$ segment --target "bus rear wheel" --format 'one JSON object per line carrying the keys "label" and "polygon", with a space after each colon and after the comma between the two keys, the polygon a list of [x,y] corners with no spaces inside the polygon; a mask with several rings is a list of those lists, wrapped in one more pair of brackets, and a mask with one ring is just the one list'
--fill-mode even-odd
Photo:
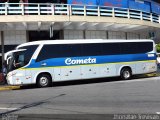
{"label": "bus rear wheel", "polygon": [[47,74],[40,74],[37,79],[37,86],[41,88],[43,87],[47,87],[51,86],[51,77]]}
{"label": "bus rear wheel", "polygon": [[121,71],[120,76],[122,80],[127,80],[131,78],[132,74],[131,69],[127,68],[123,68]]}

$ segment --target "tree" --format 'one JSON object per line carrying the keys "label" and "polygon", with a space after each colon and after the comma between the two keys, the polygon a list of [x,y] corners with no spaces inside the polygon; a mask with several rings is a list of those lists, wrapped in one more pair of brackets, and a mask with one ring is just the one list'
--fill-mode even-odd
{"label": "tree", "polygon": [[159,42],[156,46],[157,52],[160,53],[160,44]]}

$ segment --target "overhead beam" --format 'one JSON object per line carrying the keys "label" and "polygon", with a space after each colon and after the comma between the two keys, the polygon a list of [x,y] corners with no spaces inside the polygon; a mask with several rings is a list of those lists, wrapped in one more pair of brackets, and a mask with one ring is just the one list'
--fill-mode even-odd
{"label": "overhead beam", "polygon": [[87,23],[85,22],[83,22],[79,24],[79,26],[83,26]]}
{"label": "overhead beam", "polygon": [[13,28],[14,27],[13,23],[6,23],[6,24],[9,28]]}
{"label": "overhead beam", "polygon": [[65,22],[63,25],[63,27],[65,27],[69,26],[72,22]]}
{"label": "overhead beam", "polygon": [[42,29],[41,28],[42,22],[38,22],[38,30]]}
{"label": "overhead beam", "polygon": [[26,22],[22,22],[23,25],[26,30],[27,30],[27,23]]}

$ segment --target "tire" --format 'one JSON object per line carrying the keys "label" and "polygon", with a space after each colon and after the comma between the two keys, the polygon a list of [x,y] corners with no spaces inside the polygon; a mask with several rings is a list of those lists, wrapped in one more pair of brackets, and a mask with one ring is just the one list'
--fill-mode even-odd
{"label": "tire", "polygon": [[38,76],[37,81],[37,86],[41,88],[46,87],[52,86],[51,85],[52,82],[50,81],[52,81],[50,76],[46,74],[42,74]]}
{"label": "tire", "polygon": [[132,73],[130,69],[128,68],[123,68],[121,71],[121,72],[120,76],[122,80],[127,80],[131,79]]}

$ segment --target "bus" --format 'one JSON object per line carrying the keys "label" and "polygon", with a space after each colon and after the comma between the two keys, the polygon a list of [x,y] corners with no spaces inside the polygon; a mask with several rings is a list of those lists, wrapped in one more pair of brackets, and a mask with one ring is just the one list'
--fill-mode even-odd
{"label": "bus", "polygon": [[8,74],[7,75],[7,80],[8,84],[13,85],[21,85],[36,84],[40,87],[46,87],[51,86],[52,82],[74,80],[81,80],[97,78],[114,77],[119,76],[125,80],[131,79],[132,75],[151,73],[157,71],[156,59],[156,55],[155,44],[153,40],[109,40],[97,39],[99,40],[88,39],[83,40],[47,40],[30,42],[22,44],[16,47],[16,49],[8,52],[5,55],[5,59],[7,63]]}

